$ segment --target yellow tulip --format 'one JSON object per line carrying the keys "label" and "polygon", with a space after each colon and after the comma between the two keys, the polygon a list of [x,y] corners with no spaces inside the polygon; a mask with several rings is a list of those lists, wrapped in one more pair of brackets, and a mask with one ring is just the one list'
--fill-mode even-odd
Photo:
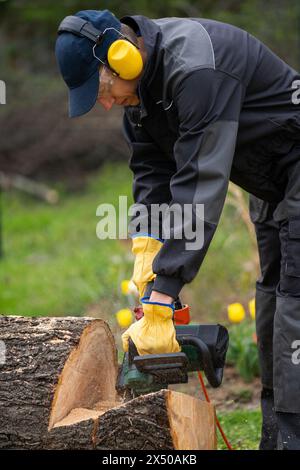
{"label": "yellow tulip", "polygon": [[131,294],[135,295],[138,294],[138,291],[135,285],[132,280],[123,280],[121,283],[121,290],[122,294],[127,295]]}
{"label": "yellow tulip", "polygon": [[239,303],[234,303],[232,304],[231,304],[227,307],[228,311],[228,318],[230,322],[235,323],[239,323],[244,320],[245,316],[245,311],[243,306]]}
{"label": "yellow tulip", "polygon": [[119,326],[122,328],[127,328],[132,324],[133,320],[133,315],[130,309],[126,308],[128,309],[123,309],[119,310],[116,314],[116,318]]}
{"label": "yellow tulip", "polygon": [[249,306],[249,310],[251,318],[254,320],[256,316],[255,299],[255,298],[251,300],[248,305]]}
{"label": "yellow tulip", "polygon": [[128,280],[123,280],[121,283],[121,288],[122,294],[127,295],[128,295],[129,291],[129,285],[130,281]]}

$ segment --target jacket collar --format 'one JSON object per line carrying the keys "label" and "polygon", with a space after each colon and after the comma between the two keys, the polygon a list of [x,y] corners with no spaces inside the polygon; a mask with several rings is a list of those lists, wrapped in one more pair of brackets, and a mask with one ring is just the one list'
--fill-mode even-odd
{"label": "jacket collar", "polygon": [[[147,110],[145,106],[146,98],[146,89],[153,97],[153,91],[155,94],[156,85],[153,81],[157,76],[158,69],[161,61],[159,55],[159,46],[161,39],[161,31],[158,25],[152,20],[140,15],[133,16],[124,16],[120,21],[126,24],[136,31],[138,27],[143,38],[147,54],[147,63],[140,82],[139,88],[141,103],[141,116],[142,118],[147,116]],[[162,77],[159,77],[160,86],[162,84]],[[149,87],[152,85],[151,92]],[[160,92],[157,96],[161,96]]]}

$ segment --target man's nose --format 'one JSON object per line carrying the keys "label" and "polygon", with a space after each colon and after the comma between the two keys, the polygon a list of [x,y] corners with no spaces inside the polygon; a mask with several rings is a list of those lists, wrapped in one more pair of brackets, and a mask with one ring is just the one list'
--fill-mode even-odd
{"label": "man's nose", "polygon": [[108,98],[99,98],[98,101],[104,108],[107,111],[109,111],[112,107],[115,102],[115,99],[111,97],[110,98],[106,97]]}

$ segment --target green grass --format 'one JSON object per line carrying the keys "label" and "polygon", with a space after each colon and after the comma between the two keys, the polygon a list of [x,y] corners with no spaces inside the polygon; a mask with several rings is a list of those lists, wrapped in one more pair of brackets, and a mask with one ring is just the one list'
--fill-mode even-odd
{"label": "green grass", "polygon": [[[257,450],[259,444],[261,424],[261,414],[259,410],[236,410],[231,412],[220,414],[218,414],[218,417],[229,442],[235,450]],[[218,449],[223,450],[227,448],[218,430]]]}
{"label": "green grass", "polygon": [[100,241],[96,236],[96,226],[100,219],[96,217],[96,208],[100,203],[109,202],[117,204],[119,194],[129,195],[131,191],[129,170],[120,167],[106,167],[92,178],[86,190],[80,193],[67,194],[62,191],[60,202],[57,206],[51,206],[16,192],[6,193],[3,198],[3,235],[5,257],[1,260],[0,285],[0,312],[7,314],[30,315],[79,315],[83,313],[87,305],[100,301],[117,307],[121,301],[119,290],[119,281],[129,276],[132,264],[129,249],[116,240]]}

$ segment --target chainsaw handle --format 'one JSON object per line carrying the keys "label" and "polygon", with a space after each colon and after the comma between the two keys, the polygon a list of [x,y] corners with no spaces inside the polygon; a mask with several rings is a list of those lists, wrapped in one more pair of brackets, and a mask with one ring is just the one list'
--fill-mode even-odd
{"label": "chainsaw handle", "polygon": [[130,337],[129,340],[128,345],[129,343],[128,353],[129,365],[133,364],[134,358],[136,356],[138,356],[138,352],[136,347],[134,343]]}
{"label": "chainsaw handle", "polygon": [[221,385],[223,376],[223,368],[215,368],[212,361],[211,355],[207,346],[201,339],[194,336],[186,335],[188,336],[181,335],[178,339],[179,342],[182,346],[186,346],[190,345],[196,347],[197,350],[202,362],[203,366],[203,370],[207,379],[209,383],[213,388],[217,388]]}

